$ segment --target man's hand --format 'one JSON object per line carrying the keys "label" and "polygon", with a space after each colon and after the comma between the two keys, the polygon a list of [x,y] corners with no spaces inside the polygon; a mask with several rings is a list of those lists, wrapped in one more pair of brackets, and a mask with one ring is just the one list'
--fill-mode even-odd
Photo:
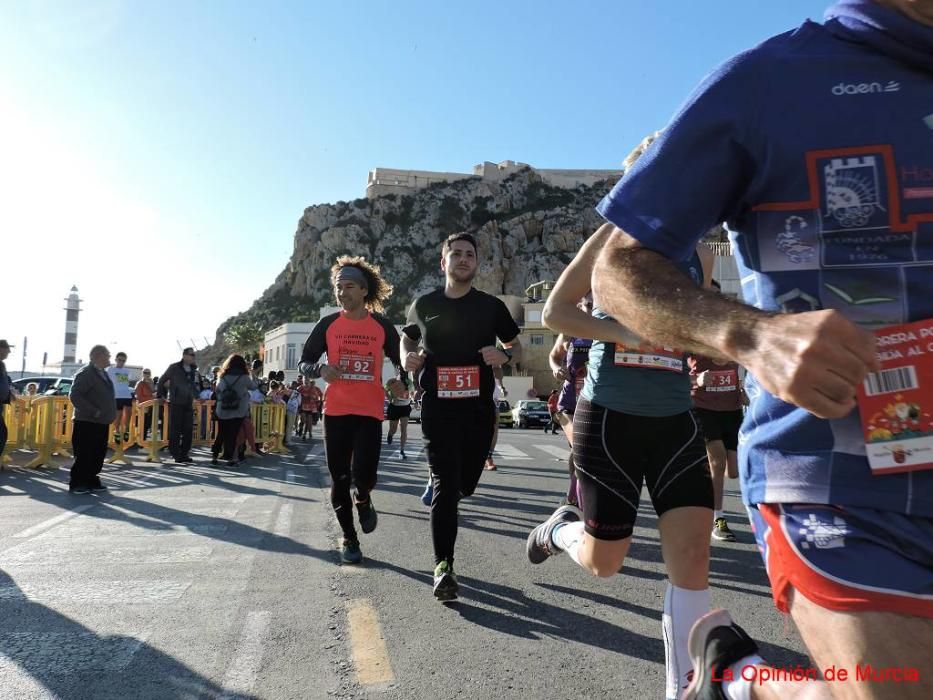
{"label": "man's hand", "polygon": [[500,349],[491,345],[483,347],[480,351],[483,357],[484,364],[495,367],[504,365],[509,361],[509,357]]}
{"label": "man's hand", "polygon": [[696,375],[696,383],[698,387],[706,387],[706,380],[708,377],[708,370]]}
{"label": "man's hand", "polygon": [[560,367],[553,370],[553,375],[556,380],[561,381],[567,381],[569,377],[568,373],[564,367]]}
{"label": "man's hand", "polygon": [[416,372],[422,369],[425,363],[425,356],[420,352],[417,353],[413,352],[408,352],[405,357],[404,366],[405,370],[409,372]]}
{"label": "man's hand", "polygon": [[332,383],[341,378],[341,372],[339,367],[327,364],[324,364],[319,367],[320,376],[328,383]]}
{"label": "man's hand", "polygon": [[764,388],[782,400],[800,407],[821,418],[840,418],[849,414],[856,405],[856,390],[869,372],[881,370],[876,355],[876,342],[873,334],[856,326],[835,309],[794,314],[782,314],[758,319],[752,328],[749,346],[736,350],[736,359],[752,373]]}

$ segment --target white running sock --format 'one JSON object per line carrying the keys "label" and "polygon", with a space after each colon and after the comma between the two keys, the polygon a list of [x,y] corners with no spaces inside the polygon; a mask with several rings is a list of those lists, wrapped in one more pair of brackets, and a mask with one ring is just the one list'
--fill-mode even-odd
{"label": "white running sock", "polygon": [[714,513],[714,521],[720,518],[724,518],[724,512],[721,510],[715,510]]}
{"label": "white running sock", "polygon": [[731,700],[751,700],[751,688],[753,680],[752,676],[747,680],[742,678],[742,669],[748,666],[752,666],[766,663],[759,655],[755,654],[744,658],[729,667],[732,673],[733,680],[724,680],[722,683],[722,689],[725,696]]}
{"label": "white running sock", "polygon": [[579,521],[559,525],[553,530],[551,535],[552,543],[565,552],[579,565],[579,548],[582,543],[584,534],[584,523]]}
{"label": "white running sock", "polygon": [[679,698],[692,676],[692,664],[687,645],[690,631],[697,620],[710,611],[710,589],[696,590],[680,588],[668,583],[665,594],[662,621],[662,631],[665,648],[666,666],[666,698]]}

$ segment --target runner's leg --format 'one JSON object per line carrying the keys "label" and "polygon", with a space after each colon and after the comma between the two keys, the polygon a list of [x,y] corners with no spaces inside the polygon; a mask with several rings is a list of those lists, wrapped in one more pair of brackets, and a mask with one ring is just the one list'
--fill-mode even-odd
{"label": "runner's leg", "polygon": [[399,419],[400,427],[400,440],[399,442],[400,452],[404,453],[407,443],[407,431],[409,419],[408,417],[403,417]]}
{"label": "runner's leg", "polygon": [[324,441],[326,462],[331,476],[331,502],[345,539],[352,542],[359,542],[354,523],[351,491],[351,466],[356,428],[356,416],[332,416],[324,415]]}

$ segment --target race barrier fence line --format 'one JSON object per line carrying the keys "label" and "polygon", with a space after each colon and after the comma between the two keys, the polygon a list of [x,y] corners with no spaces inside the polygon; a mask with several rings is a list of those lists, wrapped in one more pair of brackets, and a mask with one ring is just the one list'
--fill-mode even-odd
{"label": "race barrier fence line", "polygon": [[[38,397],[18,397],[2,409],[8,430],[8,439],[4,452],[0,457],[0,468],[12,462],[10,455],[14,451],[27,450],[37,453],[25,466],[35,468],[50,463],[53,456],[71,457],[70,451],[73,425],[73,406],[67,396],[42,396]],[[140,403],[134,402],[128,424],[129,440],[124,440],[110,425],[109,444],[112,454],[106,461],[111,464],[118,462],[130,464],[124,450],[137,446],[141,448],[148,462],[161,463],[160,452],[168,443],[171,405],[161,398]],[[250,415],[257,444],[264,444],[269,454],[291,454],[284,446],[286,423],[286,408],[285,404],[253,403],[250,408]],[[213,416],[214,400],[194,401],[192,446],[211,446],[217,437],[217,423]],[[247,444],[247,454],[255,455],[252,444]]]}

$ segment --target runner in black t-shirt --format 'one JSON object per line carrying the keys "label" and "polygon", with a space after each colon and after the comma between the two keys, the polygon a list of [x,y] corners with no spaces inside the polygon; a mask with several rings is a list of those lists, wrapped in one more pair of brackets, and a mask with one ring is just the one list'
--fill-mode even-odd
{"label": "runner in black t-shirt", "polygon": [[[494,384],[493,368],[520,359],[519,329],[503,302],[495,297],[474,289],[472,283],[478,268],[475,239],[468,234],[454,234],[445,241],[442,248],[441,266],[446,276],[445,287],[417,298],[409,309],[408,324],[403,330],[401,345],[407,370],[415,372],[424,394],[422,401],[422,430],[434,485],[431,507],[431,528],[435,555],[434,596],[443,601],[456,599],[458,587],[453,570],[454,547],[457,534],[457,505],[460,498],[471,495],[477,486],[492,441],[495,408],[492,400]],[[497,338],[506,349],[496,348]]]}

